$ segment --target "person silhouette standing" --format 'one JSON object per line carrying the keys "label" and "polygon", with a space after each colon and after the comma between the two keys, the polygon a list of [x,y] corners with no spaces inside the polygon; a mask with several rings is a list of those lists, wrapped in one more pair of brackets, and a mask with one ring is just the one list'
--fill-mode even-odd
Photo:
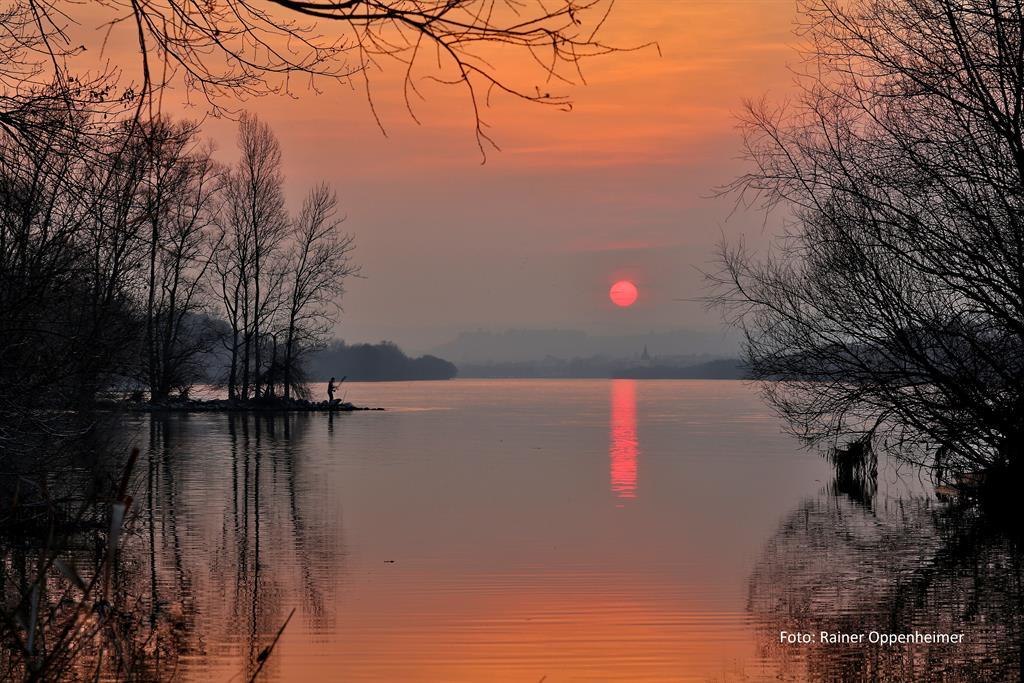
{"label": "person silhouette standing", "polygon": [[332,376],[328,384],[327,391],[329,399],[329,404],[334,404],[335,381],[335,377]]}

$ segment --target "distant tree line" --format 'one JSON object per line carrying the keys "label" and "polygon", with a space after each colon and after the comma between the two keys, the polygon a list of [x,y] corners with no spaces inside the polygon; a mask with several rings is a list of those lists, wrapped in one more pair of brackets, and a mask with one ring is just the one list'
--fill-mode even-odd
{"label": "distant tree line", "polygon": [[727,379],[736,380],[749,378],[748,369],[740,359],[719,359],[688,365],[681,366],[658,362],[648,365],[631,366],[613,372],[612,377],[618,379],[679,379],[712,380]]}
{"label": "distant tree line", "polygon": [[660,357],[648,362],[598,355],[567,359],[550,356],[542,360],[481,363],[459,363],[459,372],[461,377],[494,378],[526,378],[653,379],[741,379],[747,377],[745,367],[738,359],[707,359],[701,356],[693,355]]}
{"label": "distant tree line", "polygon": [[408,356],[394,343],[385,341],[377,344],[359,344],[349,345],[342,341],[336,341],[310,355],[308,367],[309,376],[314,379],[326,380],[330,377],[346,377],[350,380],[375,381],[402,380],[444,380],[453,378],[459,373],[455,365],[443,359],[430,355],[413,358]]}
{"label": "distant tree line", "polygon": [[28,137],[0,136],[0,406],[78,406],[116,387],[142,386],[152,401],[161,401],[202,379],[203,356],[218,347],[227,351],[222,376],[231,397],[240,401],[290,395],[302,388],[302,359],[321,344],[334,321],[345,278],[354,273],[352,236],[341,232],[335,195],[325,184],[312,188],[298,214],[289,215],[284,203],[280,147],[268,125],[244,115],[239,128],[240,159],[233,167],[217,163],[194,125],[161,117],[142,122],[108,120],[83,111],[44,107],[29,113],[35,134]]}

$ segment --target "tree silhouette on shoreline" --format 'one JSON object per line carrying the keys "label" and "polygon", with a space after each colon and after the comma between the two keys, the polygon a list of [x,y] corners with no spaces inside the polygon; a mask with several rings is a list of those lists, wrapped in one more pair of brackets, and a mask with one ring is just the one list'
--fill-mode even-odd
{"label": "tree silhouette on shoreline", "polygon": [[712,275],[717,302],[744,333],[751,372],[797,436],[832,448],[850,439],[870,438],[888,445],[915,462],[946,472],[997,468],[1018,477],[1024,470],[1024,127],[1024,6],[1017,1],[873,0],[851,3],[810,0],[801,3],[807,63],[800,98],[787,106],[751,103],[744,121],[746,151],[754,169],[727,188],[740,199],[785,211],[790,226],[767,256],[756,256],[739,243],[723,248],[721,272]]}

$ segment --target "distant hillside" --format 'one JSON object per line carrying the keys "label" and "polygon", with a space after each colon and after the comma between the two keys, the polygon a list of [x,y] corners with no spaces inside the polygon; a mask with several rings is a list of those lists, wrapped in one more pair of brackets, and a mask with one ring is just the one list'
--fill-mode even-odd
{"label": "distant hillside", "polygon": [[645,379],[740,379],[746,376],[745,368],[742,362],[736,358],[724,359],[710,359],[690,356],[658,358],[647,361],[639,361],[635,359],[617,359],[600,356],[585,358],[564,359],[549,357],[541,360],[498,363],[470,364],[459,364],[460,377],[487,378],[622,378]]}
{"label": "distant hillside", "polygon": [[748,377],[746,365],[738,359],[721,359],[684,367],[665,365],[636,366],[626,368],[612,374],[613,378],[636,379],[744,379]]}
{"label": "distant hillside", "polygon": [[336,341],[324,349],[308,356],[308,375],[310,379],[324,381],[333,376],[338,378],[345,377],[352,381],[442,380],[455,378],[457,371],[456,365],[430,354],[414,358],[408,356],[394,343],[385,341],[377,344],[359,344],[349,345],[342,341]]}
{"label": "distant hillside", "polygon": [[500,332],[486,331],[462,332],[456,339],[434,348],[431,352],[455,362],[460,368],[471,365],[535,362],[548,358],[572,359],[598,357],[627,358],[638,356],[646,346],[651,354],[659,356],[707,356],[720,358],[738,355],[739,344],[729,333],[688,330],[680,330],[622,335],[593,335],[577,330],[512,329]]}

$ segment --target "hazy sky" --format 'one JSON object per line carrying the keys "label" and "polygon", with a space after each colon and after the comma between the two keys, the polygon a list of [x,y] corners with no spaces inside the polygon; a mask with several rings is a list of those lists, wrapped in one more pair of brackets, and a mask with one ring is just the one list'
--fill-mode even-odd
{"label": "hazy sky", "polygon": [[[484,115],[502,151],[489,153],[484,166],[474,138],[468,99],[460,90],[424,85],[428,101],[416,108],[423,125],[416,125],[405,111],[394,73],[374,76],[375,99],[389,136],[378,131],[362,93],[338,86],[294,99],[267,96],[245,105],[274,126],[283,147],[290,199],[297,205],[308,186],[324,178],[337,189],[366,279],[350,281],[338,335],[352,342],[390,339],[419,352],[464,330],[527,327],[575,328],[617,334],[684,327],[712,329],[719,321],[699,304],[675,300],[702,295],[700,268],[706,268],[722,233],[762,240],[762,215],[750,212],[727,219],[732,203],[707,196],[742,170],[735,119],[744,98],[783,97],[791,91],[795,10],[793,0],[619,0],[602,36],[605,41],[624,46],[656,40],[661,48],[601,57],[583,65],[589,85],[569,90],[576,104],[571,114],[500,97]],[[632,309],[618,309],[609,302],[606,290],[617,277],[629,277],[639,285],[640,299]],[[226,160],[234,155],[234,124],[213,120],[205,126]],[[523,78],[542,80],[534,65],[522,62]]]}

